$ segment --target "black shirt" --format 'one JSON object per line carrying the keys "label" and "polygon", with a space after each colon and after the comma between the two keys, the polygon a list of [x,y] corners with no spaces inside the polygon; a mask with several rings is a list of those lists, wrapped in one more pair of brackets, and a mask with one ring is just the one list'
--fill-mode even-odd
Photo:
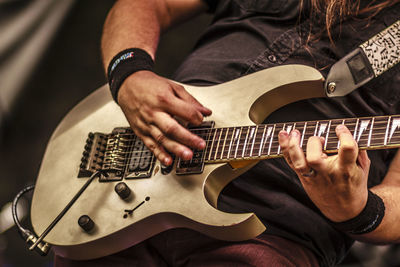
{"label": "black shirt", "polygon": [[[196,85],[210,85],[225,82],[259,70],[285,64],[302,64],[315,67],[326,77],[330,66],[362,43],[400,18],[400,4],[383,11],[371,18],[354,18],[335,25],[331,31],[335,44],[331,43],[325,31],[317,40],[306,42],[311,29],[314,36],[323,31],[324,25],[317,23],[310,24],[307,7],[299,14],[299,1],[293,0],[208,0],[215,4],[213,21],[203,34],[194,50],[178,70],[175,77],[180,82]],[[314,252],[322,266],[332,266],[342,260],[352,243],[351,239],[331,226],[309,199],[296,175],[281,158],[262,161],[249,171],[229,184],[223,191],[219,199],[219,209],[231,212],[242,212],[253,211],[266,224],[268,233],[284,237],[304,245]],[[395,67],[347,96],[333,99],[322,98],[300,101],[286,106],[274,112],[266,119],[265,123],[327,119],[395,114],[399,114],[400,106],[399,102],[400,90],[396,89],[400,83],[400,66]],[[367,151],[372,163],[369,176],[369,187],[380,183],[384,177],[395,151],[391,150]]]}

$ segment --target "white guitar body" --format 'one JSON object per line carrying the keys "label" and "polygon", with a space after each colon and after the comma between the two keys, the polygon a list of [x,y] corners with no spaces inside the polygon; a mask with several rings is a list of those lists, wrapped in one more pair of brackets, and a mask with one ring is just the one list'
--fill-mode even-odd
{"label": "white guitar body", "polygon": [[[162,175],[158,161],[149,178],[124,180],[132,192],[130,197],[126,200],[121,199],[114,189],[116,182],[101,182],[94,180],[44,239],[54,246],[55,253],[71,259],[91,259],[115,253],[138,243],[156,234],[171,228],[187,227],[219,239],[230,240],[243,240],[257,236],[265,230],[264,226],[253,213],[239,214],[227,214],[216,209],[217,198],[221,190],[236,177],[254,165],[254,161],[241,168],[233,168],[228,163],[205,164],[202,174],[177,175],[173,169],[169,174]],[[37,180],[32,203],[31,218],[34,229],[38,235],[42,234],[45,230],[86,182],[88,178],[77,178],[83,150],[89,132],[111,133],[115,127],[127,127],[128,123],[120,109],[112,99],[107,86],[103,86],[86,98],[70,111],[54,132],[48,144]],[[287,65],[258,72],[221,85],[206,87],[184,86],[187,90],[198,100],[214,112],[207,120],[215,121],[215,127],[250,125],[261,123],[267,115],[281,106],[303,99],[324,96],[323,78],[317,70],[309,67],[297,65]],[[78,225],[78,218],[85,213],[96,223],[92,231],[86,232]],[[137,207],[132,213],[124,217],[126,209],[132,210]]]}

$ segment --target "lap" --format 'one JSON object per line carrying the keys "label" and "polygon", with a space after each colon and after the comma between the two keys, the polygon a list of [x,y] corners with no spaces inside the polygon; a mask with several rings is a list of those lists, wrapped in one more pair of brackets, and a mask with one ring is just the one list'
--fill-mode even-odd
{"label": "lap", "polygon": [[319,266],[312,252],[305,248],[291,241],[275,236],[263,234],[256,238],[239,242],[232,242],[217,240],[188,229],[173,229],[164,232],[153,237],[148,240],[118,253],[97,259],[85,261],[75,261],[55,256],[55,266],[125,266],[155,266],[159,267],[164,266],[189,266],[193,267],[204,266],[212,267],[217,266],[283,266],[287,267],[292,266]]}

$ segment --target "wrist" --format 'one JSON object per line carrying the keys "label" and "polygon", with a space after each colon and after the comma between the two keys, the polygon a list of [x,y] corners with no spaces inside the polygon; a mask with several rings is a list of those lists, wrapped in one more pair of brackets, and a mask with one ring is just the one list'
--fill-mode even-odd
{"label": "wrist", "polygon": [[379,196],[368,190],[368,197],[366,203],[364,207],[359,214],[352,218],[344,221],[335,221],[329,220],[332,225],[339,230],[349,234],[357,235],[364,234],[371,232],[379,226],[383,219],[385,212],[385,206],[383,200]]}
{"label": "wrist", "polygon": [[107,71],[107,73],[110,90],[114,100],[118,103],[118,94],[120,89],[122,85],[128,77],[137,72],[144,70],[153,71],[154,67],[154,63],[151,56],[145,51],[141,49],[137,48],[131,48],[122,51],[115,56],[110,62]]}

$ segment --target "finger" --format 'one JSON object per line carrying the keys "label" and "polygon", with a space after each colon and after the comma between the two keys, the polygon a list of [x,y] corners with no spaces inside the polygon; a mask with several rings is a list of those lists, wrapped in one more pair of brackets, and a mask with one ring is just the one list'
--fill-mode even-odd
{"label": "finger", "polygon": [[206,144],[204,140],[198,136],[194,134],[180,124],[168,114],[161,112],[157,112],[154,119],[153,124],[157,126],[165,136],[169,137],[169,138],[182,144],[190,147],[196,149],[204,149]]}
{"label": "finger", "polygon": [[306,150],[306,159],[309,165],[309,166],[318,171],[323,171],[325,168],[325,164],[326,164],[325,160],[327,156],[323,151],[324,137],[312,136],[308,139]]}
{"label": "finger", "polygon": [[200,125],[202,122],[204,117],[200,111],[196,109],[196,107],[192,105],[192,104],[181,99],[173,96],[165,100],[161,103],[161,110],[165,111],[166,113],[170,114],[175,117],[178,117],[191,124],[196,125]]}
{"label": "finger", "polygon": [[[145,123],[145,121],[137,118],[135,128],[140,131],[142,137],[146,136],[152,140],[148,144],[152,146],[151,148],[156,156],[160,153],[163,158],[163,160],[159,158],[160,162],[161,161],[165,160],[165,156],[168,159],[172,159],[168,153],[164,149],[185,160],[191,159],[193,152],[187,147],[172,139],[165,133],[160,129],[158,125],[154,124]],[[176,124],[183,129],[187,130],[181,126],[174,120],[168,115],[164,113],[158,112],[160,114],[165,114],[165,117],[171,121],[171,122]],[[205,143],[202,139],[197,136],[194,136],[204,143],[200,149],[205,148]],[[161,120],[163,124],[166,121]],[[161,153],[159,150],[162,148]]]}
{"label": "finger", "polygon": [[346,126],[342,125],[340,125],[336,127],[336,133],[339,139],[340,144],[338,154],[338,159],[340,164],[343,165],[348,165],[353,164],[357,161],[358,153],[358,146],[351,133]]}
{"label": "finger", "polygon": [[292,163],[290,158],[288,150],[289,144],[289,135],[285,130],[281,130],[278,135],[278,140],[281,150],[282,153],[287,163],[292,167]]}
{"label": "finger", "polygon": [[302,149],[299,144],[300,144],[300,138],[301,138],[300,134],[298,130],[292,130],[289,136],[290,137],[289,142],[288,153],[289,151],[289,156],[293,164],[293,167],[296,172],[296,173],[301,175],[310,171],[310,168],[307,163],[306,158]]}
{"label": "finger", "polygon": [[369,158],[366,150],[359,150],[358,159],[357,157],[357,162],[364,171],[369,172],[370,163],[370,159]]}
{"label": "finger", "polygon": [[172,158],[169,153],[167,153],[163,147],[156,143],[154,139],[146,133],[143,132],[137,128],[138,129],[134,129],[135,134],[141,139],[146,146],[154,155],[161,163],[168,166],[172,163]]}
{"label": "finger", "polygon": [[210,116],[212,112],[211,110],[206,107],[205,107],[196,99],[190,94],[188,93],[184,87],[178,84],[173,83],[172,86],[175,91],[176,95],[183,100],[189,103],[190,103],[196,107],[198,111],[202,113],[202,115],[206,116]]}
{"label": "finger", "polygon": [[189,160],[193,157],[193,152],[187,147],[171,139],[164,135],[164,134],[160,129],[153,125],[151,126],[150,127],[150,131],[151,135],[155,141],[156,144],[164,148],[170,152],[183,159],[184,160]]}

